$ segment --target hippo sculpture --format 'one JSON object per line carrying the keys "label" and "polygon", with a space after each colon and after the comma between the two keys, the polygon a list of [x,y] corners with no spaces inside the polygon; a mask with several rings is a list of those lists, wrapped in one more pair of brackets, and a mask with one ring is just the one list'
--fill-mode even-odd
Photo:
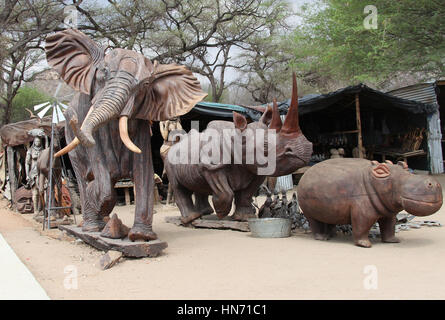
{"label": "hippo sculpture", "polygon": [[381,163],[364,159],[354,159],[330,159],[317,164],[307,170],[301,179],[298,186],[298,200],[303,213],[308,220],[315,239],[320,240],[326,240],[335,234],[335,225],[340,224],[351,224],[353,237],[355,245],[368,248],[372,246],[368,234],[374,223],[378,222],[380,229],[382,241],[392,243],[400,241],[395,237],[396,214],[403,210],[416,216],[426,216],[437,212],[442,206],[442,191],[441,186],[433,177],[412,174],[408,170],[407,163],[399,161],[396,165],[389,161]]}
{"label": "hippo sculpture", "polygon": [[[292,100],[286,119],[282,125],[276,101],[274,101],[273,109],[268,107],[259,121],[248,124],[245,117],[235,112],[233,114],[233,122],[225,121],[212,121],[202,133],[192,130],[171,147],[166,158],[165,167],[175,196],[175,200],[182,215],[181,221],[186,224],[206,214],[211,214],[215,210],[218,217],[223,218],[230,213],[233,200],[235,204],[235,211],[231,218],[235,220],[244,221],[255,216],[255,209],[252,204],[252,197],[263,182],[267,176],[279,176],[289,174],[308,163],[312,153],[312,145],[301,132],[298,119],[298,103],[296,79],[294,73]],[[202,144],[208,140],[202,137],[211,133],[210,140],[214,143],[212,151],[227,157],[228,161],[218,161],[210,163],[205,160],[200,152],[207,147]],[[181,149],[200,156],[199,161],[173,161],[176,154],[181,154]],[[265,161],[260,161],[257,150],[267,155]],[[236,152],[235,141],[239,141],[238,163],[236,159]],[[212,199],[214,210],[208,202],[208,195],[213,195]],[[271,171],[266,173],[260,170],[270,166]],[[248,158],[254,155],[255,159],[249,163]],[[230,152],[223,153],[228,144]],[[271,131],[274,142],[268,137]],[[192,193],[196,197],[193,204]],[[193,145],[197,146],[193,152]]]}

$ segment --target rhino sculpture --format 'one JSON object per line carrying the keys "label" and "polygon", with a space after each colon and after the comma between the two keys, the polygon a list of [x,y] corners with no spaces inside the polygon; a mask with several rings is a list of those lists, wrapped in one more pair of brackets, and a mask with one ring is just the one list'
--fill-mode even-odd
{"label": "rhino sculpture", "polygon": [[440,185],[434,178],[410,173],[406,163],[399,161],[396,165],[389,161],[385,163],[380,163],[363,159],[330,159],[315,165],[305,172],[298,185],[298,200],[303,213],[308,220],[315,239],[320,240],[326,240],[334,234],[336,225],[352,224],[352,233],[356,246],[371,247],[368,235],[372,226],[378,221],[382,241],[392,243],[400,241],[395,237],[396,214],[404,209],[415,216],[428,216],[439,210],[442,205],[442,190]]}
{"label": "rhino sculpture", "polygon": [[[268,107],[259,121],[248,124],[245,117],[235,112],[233,114],[233,122],[225,121],[212,121],[202,133],[192,130],[187,135],[183,135],[178,143],[172,146],[166,158],[166,170],[175,195],[175,199],[182,216],[181,221],[186,224],[206,214],[214,212],[208,201],[208,196],[213,195],[212,200],[214,208],[218,217],[223,218],[231,212],[233,199],[235,203],[235,210],[232,216],[234,220],[244,221],[251,217],[255,216],[255,209],[252,204],[252,197],[267,176],[280,176],[292,173],[297,169],[307,164],[312,154],[312,145],[301,132],[298,119],[298,100],[296,78],[293,74],[293,85],[292,102],[283,125],[281,120],[275,100],[272,108]],[[213,157],[219,152],[219,159],[213,162],[205,161],[201,151],[209,146],[202,142],[208,141],[209,136],[213,145],[210,153]],[[177,161],[184,150],[189,152],[186,161]],[[240,142],[239,149],[225,147],[235,145],[236,140]],[[199,159],[193,163],[190,158],[199,154]],[[258,157],[264,151],[265,160]],[[223,151],[231,150],[229,155]],[[191,198],[195,194],[195,203]],[[255,154],[254,160],[248,161]],[[231,161],[224,161],[225,156]]]}

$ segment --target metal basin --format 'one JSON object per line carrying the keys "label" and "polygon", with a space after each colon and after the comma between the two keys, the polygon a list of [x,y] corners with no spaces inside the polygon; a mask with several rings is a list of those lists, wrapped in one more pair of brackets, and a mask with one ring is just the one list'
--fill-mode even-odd
{"label": "metal basin", "polygon": [[252,218],[248,220],[249,228],[253,237],[264,238],[278,238],[289,237],[291,232],[291,223],[290,219],[278,218]]}

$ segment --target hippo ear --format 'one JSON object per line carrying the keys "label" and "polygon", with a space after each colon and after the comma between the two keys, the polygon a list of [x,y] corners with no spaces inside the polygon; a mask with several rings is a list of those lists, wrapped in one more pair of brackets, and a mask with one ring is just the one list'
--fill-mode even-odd
{"label": "hippo ear", "polygon": [[385,160],[385,163],[388,164],[393,165],[393,162],[389,160]]}
{"label": "hippo ear", "polygon": [[390,171],[388,165],[385,163],[381,163],[376,166],[372,168],[372,173],[374,177],[379,178],[385,178],[389,176],[390,175]]}
{"label": "hippo ear", "polygon": [[242,115],[236,112],[233,112],[233,119],[235,126],[235,128],[239,129],[242,131],[244,131],[247,127],[247,122],[246,118]]}
{"label": "hippo ear", "polygon": [[402,161],[398,161],[397,165],[401,166],[403,169],[408,170],[408,166],[406,162]]}

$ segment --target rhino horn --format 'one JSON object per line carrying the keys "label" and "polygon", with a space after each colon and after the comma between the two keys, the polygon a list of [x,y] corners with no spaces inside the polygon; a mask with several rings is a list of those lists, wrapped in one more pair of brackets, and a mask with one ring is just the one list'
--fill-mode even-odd
{"label": "rhino horn", "polygon": [[273,109],[271,123],[269,128],[271,129],[275,129],[277,133],[278,132],[280,131],[282,127],[282,123],[278,109],[277,103],[276,99],[274,99],[273,104]]}
{"label": "rhino horn", "polygon": [[298,136],[302,134],[299,124],[298,105],[298,93],[296,77],[295,72],[293,74],[293,83],[291,103],[283,126],[281,130],[281,134],[293,135]]}

